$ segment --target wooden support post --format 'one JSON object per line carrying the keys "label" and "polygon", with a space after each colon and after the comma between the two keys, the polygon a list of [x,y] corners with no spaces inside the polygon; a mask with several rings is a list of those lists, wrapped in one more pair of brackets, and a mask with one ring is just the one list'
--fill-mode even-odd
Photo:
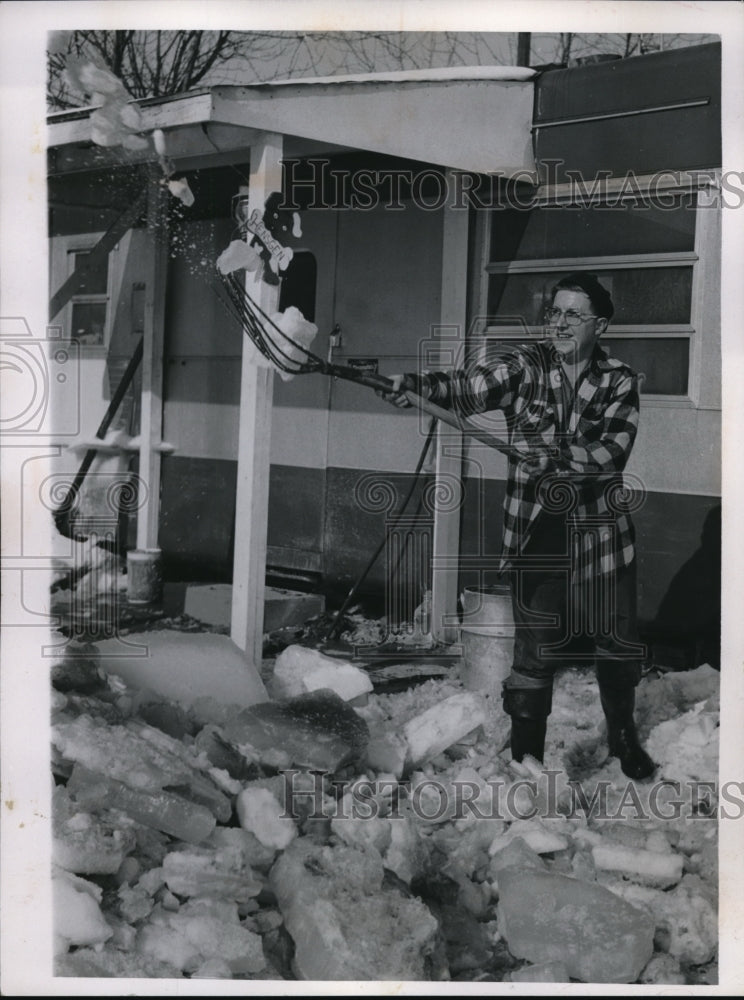
{"label": "wooden support post", "polygon": [[[449,617],[451,621],[457,612],[459,543],[461,508],[455,499],[436,504],[434,516],[432,579],[432,631],[437,641],[454,642],[458,638],[456,626],[444,624]],[[466,317],[468,246],[468,209],[454,207],[444,207],[441,300],[441,314],[442,334],[453,338],[449,344],[450,349],[463,343],[466,335]],[[436,477],[443,487],[434,494],[439,497],[452,497],[452,480],[462,482],[463,435],[450,426],[440,423],[438,428],[436,458]]]}
{"label": "wooden support post", "polygon": [[137,550],[157,552],[160,506],[160,475],[161,453],[156,446],[161,442],[163,413],[162,396],[166,270],[168,257],[168,239],[165,206],[166,192],[154,172],[149,182],[147,208],[148,252],[150,256],[146,288],[144,316],[144,345],[142,365],[139,472],[147,491],[144,502],[138,510],[137,531]]}
{"label": "wooden support post", "polygon": [[[273,395],[273,370],[266,365],[248,338],[244,336],[241,381],[232,602],[231,635],[234,642],[251,656],[255,665],[261,665],[262,648],[269,490],[271,419]],[[249,211],[256,209],[262,212],[269,193],[282,190],[281,163],[283,144],[281,135],[266,133],[251,147],[249,187]],[[278,286],[270,286],[262,282],[259,271],[246,273],[246,290],[268,315],[277,309],[278,302]]]}

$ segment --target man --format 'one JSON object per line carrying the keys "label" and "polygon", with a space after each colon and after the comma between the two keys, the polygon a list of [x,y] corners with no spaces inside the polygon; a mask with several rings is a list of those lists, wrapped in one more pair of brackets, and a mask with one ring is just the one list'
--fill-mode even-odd
{"label": "man", "polygon": [[511,751],[518,762],[527,754],[542,761],[556,667],[576,661],[576,642],[583,640],[595,662],[601,703],[606,717],[609,755],[618,757],[624,774],[636,780],[652,775],[655,766],[639,742],[634,721],[635,689],[641,677],[642,648],[636,639],[634,533],[621,476],[636,437],[639,406],[638,376],[624,363],[608,357],[598,343],[615,311],[610,295],[594,275],[578,271],[556,282],[546,316],[548,339],[512,348],[488,365],[478,364],[467,370],[393,376],[393,390],[383,396],[398,406],[409,405],[404,392],[409,389],[465,416],[499,408],[506,416],[510,440],[523,458],[510,457],[504,512],[502,566],[509,571],[515,627],[514,666],[503,687],[504,709],[512,718]]}

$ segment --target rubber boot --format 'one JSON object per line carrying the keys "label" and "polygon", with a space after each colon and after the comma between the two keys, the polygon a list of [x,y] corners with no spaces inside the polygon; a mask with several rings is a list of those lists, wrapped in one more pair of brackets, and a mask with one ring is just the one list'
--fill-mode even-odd
{"label": "rubber boot", "polygon": [[619,759],[623,773],[631,779],[638,780],[646,778],[653,774],[656,766],[639,742],[634,719],[636,678],[616,664],[598,665],[597,676],[601,703],[607,723],[607,736],[609,755]]}
{"label": "rubber boot", "polygon": [[521,762],[527,754],[539,762],[543,762],[547,722],[547,718],[551,711],[552,699],[552,687],[532,688],[524,688],[510,687],[504,684],[502,692],[504,710],[511,718],[511,751],[513,761]]}

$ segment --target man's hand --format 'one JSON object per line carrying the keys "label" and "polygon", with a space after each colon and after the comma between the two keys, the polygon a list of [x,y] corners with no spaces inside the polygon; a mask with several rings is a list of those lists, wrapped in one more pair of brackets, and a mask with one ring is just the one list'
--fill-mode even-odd
{"label": "man's hand", "polygon": [[389,376],[392,383],[391,390],[375,390],[376,394],[384,400],[399,408],[409,408],[411,404],[406,397],[405,390],[413,388],[408,381],[405,375],[401,374]]}
{"label": "man's hand", "polygon": [[536,478],[553,468],[554,460],[553,450],[550,445],[540,444],[536,444],[531,446],[529,450],[521,460],[520,465],[524,473],[531,478]]}

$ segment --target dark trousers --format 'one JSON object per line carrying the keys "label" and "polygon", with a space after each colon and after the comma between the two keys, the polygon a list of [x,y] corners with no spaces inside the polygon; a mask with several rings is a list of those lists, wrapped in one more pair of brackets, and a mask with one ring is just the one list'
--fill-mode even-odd
{"label": "dark trousers", "polygon": [[602,675],[612,674],[634,685],[640,680],[645,651],[638,641],[636,610],[636,582],[635,563],[577,586],[571,584],[571,568],[568,562],[565,519],[557,515],[548,515],[542,512],[523,555],[530,558],[515,567],[510,575],[512,606],[515,625],[515,643],[512,673],[507,686],[525,688],[550,687],[556,669],[570,665],[595,664]]}

